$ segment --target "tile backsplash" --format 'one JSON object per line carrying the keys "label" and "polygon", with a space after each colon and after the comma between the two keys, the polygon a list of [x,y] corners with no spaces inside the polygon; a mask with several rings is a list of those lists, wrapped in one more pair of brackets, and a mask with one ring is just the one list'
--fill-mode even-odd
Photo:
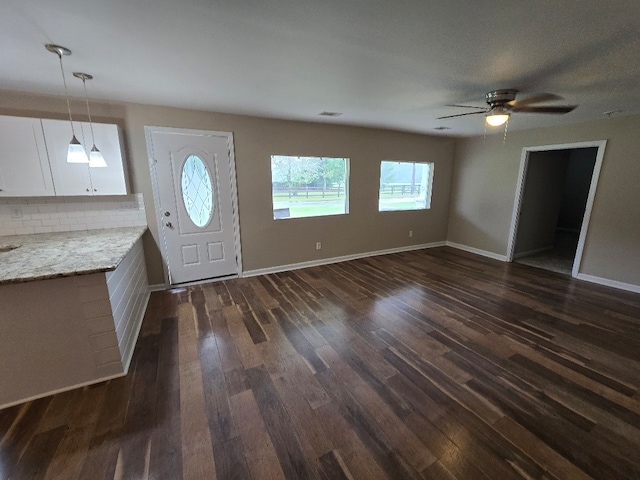
{"label": "tile backsplash", "polygon": [[11,235],[99,229],[132,226],[147,226],[144,202],[142,194],[102,196],[90,197],[41,197],[19,198],[0,198],[0,236]]}

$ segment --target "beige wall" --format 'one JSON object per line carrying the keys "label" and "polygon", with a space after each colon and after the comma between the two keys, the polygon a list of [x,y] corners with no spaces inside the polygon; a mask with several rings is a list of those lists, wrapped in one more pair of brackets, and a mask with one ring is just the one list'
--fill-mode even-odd
{"label": "beige wall", "polygon": [[[454,144],[454,139],[374,129],[288,121],[125,103],[112,104],[94,102],[91,107],[97,121],[119,123],[125,132],[128,162],[133,191],[145,195],[150,232],[145,238],[144,245],[150,284],[163,283],[163,274],[144,132],[144,125],[164,126],[234,132],[243,262],[245,271],[339,256],[446,240]],[[271,209],[270,154],[341,156],[350,157],[350,215],[274,221]],[[377,213],[377,192],[379,181],[379,161],[384,160],[421,160],[435,162],[432,208],[427,211]],[[0,92],[0,114],[64,118],[65,106],[63,97],[38,96],[14,92]],[[80,121],[84,107],[80,99],[74,99],[72,107]],[[322,251],[314,250],[316,241],[322,241]],[[408,230],[413,230],[413,238],[408,237]]]}
{"label": "beige wall", "polygon": [[640,116],[626,116],[568,126],[508,133],[506,144],[502,145],[502,135],[490,135],[484,142],[482,137],[463,139],[456,142],[455,164],[449,222],[448,240],[490,252],[506,255],[522,149],[527,146],[550,145],[608,139],[587,237],[580,271],[586,274],[640,286]]}

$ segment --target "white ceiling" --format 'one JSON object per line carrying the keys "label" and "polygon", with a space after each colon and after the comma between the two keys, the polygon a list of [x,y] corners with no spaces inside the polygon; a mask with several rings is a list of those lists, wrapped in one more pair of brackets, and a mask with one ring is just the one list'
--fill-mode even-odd
{"label": "white ceiling", "polygon": [[[580,105],[576,110],[564,116],[513,114],[509,130],[568,124],[602,117],[605,111],[624,110],[623,114],[640,113],[640,2],[636,0],[509,0],[224,0],[2,0],[0,20],[0,88],[50,94],[63,93],[57,57],[43,49],[45,43],[57,43],[72,50],[73,55],[64,59],[72,94],[82,96],[82,82],[70,76],[72,71],[88,72],[96,78],[88,83],[89,95],[95,98],[294,119],[384,127],[419,132],[454,135],[483,134],[483,115],[436,121],[436,117],[465,111],[445,106],[453,102],[484,106],[484,92],[500,88],[517,88],[523,97],[545,91],[563,96],[563,103]],[[343,112],[338,118],[318,117],[320,111]],[[452,127],[444,132],[433,131],[436,126]]]}

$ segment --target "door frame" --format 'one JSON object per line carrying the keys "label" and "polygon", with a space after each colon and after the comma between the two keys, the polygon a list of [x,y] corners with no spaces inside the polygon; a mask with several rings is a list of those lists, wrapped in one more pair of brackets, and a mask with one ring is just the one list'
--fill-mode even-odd
{"label": "door frame", "polygon": [[566,150],[597,147],[596,160],[591,179],[590,187],[582,223],[571,275],[575,278],[579,273],[589,224],[605,151],[607,140],[562,144],[524,147],[522,151],[513,211],[507,249],[507,262],[513,262],[516,243],[517,229],[519,223],[529,158],[531,152],[535,152],[559,150]]}
{"label": "door frame", "polygon": [[[160,198],[160,194],[157,176],[156,163],[153,153],[152,133],[161,133],[214,136],[226,138],[229,158],[231,196],[233,213],[232,218],[234,246],[238,269],[237,275],[224,276],[220,279],[225,279],[242,277],[242,261],[240,227],[238,211],[237,182],[234,147],[233,133],[229,132],[202,130],[170,127],[150,126],[144,126],[148,158],[156,216],[159,243],[162,256],[165,287],[170,288],[167,244],[161,226],[163,219]],[[180,283],[180,287],[216,281],[216,278],[184,283]]]}

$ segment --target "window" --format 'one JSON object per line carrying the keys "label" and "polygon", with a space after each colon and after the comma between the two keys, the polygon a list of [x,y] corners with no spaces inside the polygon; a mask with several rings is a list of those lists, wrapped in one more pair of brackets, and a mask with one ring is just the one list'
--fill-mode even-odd
{"label": "window", "polygon": [[186,160],[183,166],[181,177],[182,196],[185,208],[189,217],[194,224],[199,227],[205,227],[211,219],[214,208],[211,177],[206,166],[200,157],[196,155],[190,155]]}
{"label": "window", "polygon": [[391,161],[382,161],[380,172],[379,207],[379,211],[417,210],[430,208],[432,183],[434,167],[433,163]]}
{"label": "window", "polygon": [[272,155],[271,160],[273,214],[275,219],[294,218],[348,214],[348,184],[349,158],[309,157]]}

